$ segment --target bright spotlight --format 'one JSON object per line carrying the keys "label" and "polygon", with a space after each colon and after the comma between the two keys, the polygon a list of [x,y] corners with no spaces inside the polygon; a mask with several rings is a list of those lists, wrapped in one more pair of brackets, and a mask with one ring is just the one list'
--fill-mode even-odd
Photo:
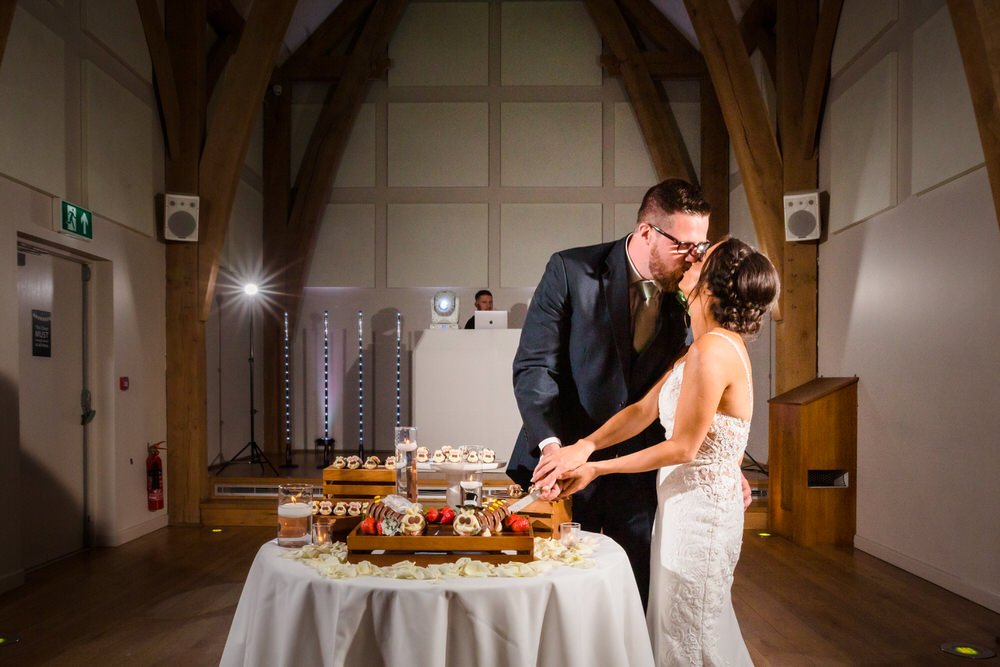
{"label": "bright spotlight", "polygon": [[252,283],[248,283],[244,286],[243,290],[247,295],[252,296],[257,294],[259,290],[258,285]]}

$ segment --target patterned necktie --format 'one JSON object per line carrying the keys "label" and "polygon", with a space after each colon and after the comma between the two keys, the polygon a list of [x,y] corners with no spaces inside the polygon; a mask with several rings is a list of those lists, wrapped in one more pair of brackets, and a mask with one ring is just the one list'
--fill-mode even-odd
{"label": "patterned necktie", "polygon": [[642,352],[655,334],[661,300],[661,293],[652,280],[642,280],[634,284],[636,291],[636,304],[633,316],[633,347],[636,352]]}

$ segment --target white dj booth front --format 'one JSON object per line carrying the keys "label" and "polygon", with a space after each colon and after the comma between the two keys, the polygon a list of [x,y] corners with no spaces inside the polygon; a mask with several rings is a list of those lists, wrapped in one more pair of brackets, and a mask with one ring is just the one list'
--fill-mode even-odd
{"label": "white dj booth front", "polygon": [[413,357],[413,425],[417,427],[419,443],[432,451],[442,445],[476,445],[494,449],[498,460],[508,461],[521,424],[512,387],[512,365],[521,333],[520,329],[487,330],[433,329],[416,333]]}

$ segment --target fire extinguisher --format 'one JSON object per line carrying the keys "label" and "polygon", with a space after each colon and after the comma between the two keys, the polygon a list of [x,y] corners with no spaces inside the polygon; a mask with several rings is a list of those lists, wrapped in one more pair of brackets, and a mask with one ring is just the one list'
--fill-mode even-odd
{"label": "fire extinguisher", "polygon": [[149,511],[156,511],[164,508],[163,495],[163,471],[162,462],[159,455],[159,450],[167,448],[161,446],[166,442],[162,441],[147,446],[148,454],[146,461],[147,491],[147,502]]}

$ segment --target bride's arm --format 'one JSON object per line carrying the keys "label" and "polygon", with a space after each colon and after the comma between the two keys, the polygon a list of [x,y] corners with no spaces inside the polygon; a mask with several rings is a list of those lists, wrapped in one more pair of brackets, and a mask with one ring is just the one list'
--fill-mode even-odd
{"label": "bride's arm", "polygon": [[573,469],[586,462],[594,450],[603,449],[628,439],[642,432],[658,415],[658,398],[661,387],[672,369],[672,365],[646,394],[642,399],[624,408],[613,416],[592,434],[569,446],[558,448],[551,448],[551,453],[545,453],[533,473],[532,482],[544,488],[551,486],[565,472]]}
{"label": "bride's arm", "polygon": [[629,455],[585,464],[569,473],[563,475],[563,479],[570,478],[563,486],[562,494],[567,495],[577,492],[598,476],[614,473],[632,473],[653,470],[668,465],[688,462],[693,459],[706,436],[725,389],[728,385],[726,364],[709,349],[695,344],[688,354],[674,422],[674,430],[670,439]]}

